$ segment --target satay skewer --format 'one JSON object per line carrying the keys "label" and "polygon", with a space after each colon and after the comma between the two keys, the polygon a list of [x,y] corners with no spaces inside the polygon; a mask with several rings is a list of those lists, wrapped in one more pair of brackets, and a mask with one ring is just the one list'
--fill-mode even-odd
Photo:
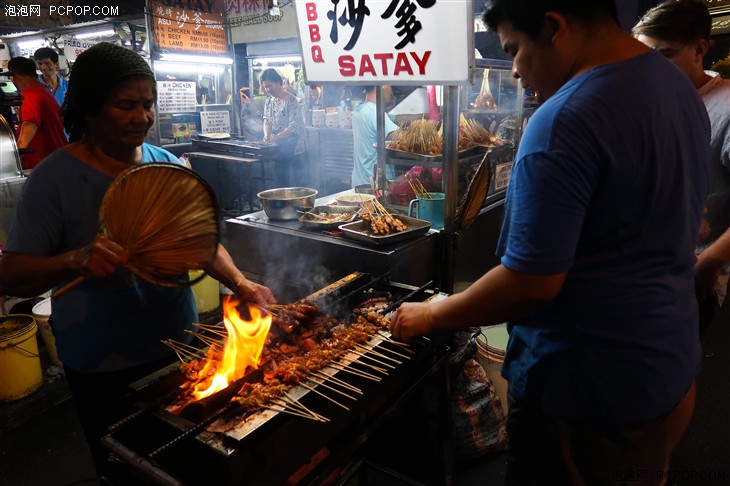
{"label": "satay skewer", "polygon": [[[403,362],[382,354],[376,351],[375,350],[359,344],[354,347],[360,350],[374,355],[386,360],[393,362],[397,364],[403,364]],[[385,365],[387,363],[382,363]]]}
{"label": "satay skewer", "polygon": [[314,388],[309,386],[304,383],[299,383],[299,385],[319,395],[335,404],[344,409],[349,411],[350,409],[346,406],[338,402],[332,398]]}
{"label": "satay skewer", "polygon": [[362,390],[334,376],[328,375],[320,371],[315,371],[313,375],[323,379],[327,379],[341,386],[354,392],[359,394],[363,394]]}

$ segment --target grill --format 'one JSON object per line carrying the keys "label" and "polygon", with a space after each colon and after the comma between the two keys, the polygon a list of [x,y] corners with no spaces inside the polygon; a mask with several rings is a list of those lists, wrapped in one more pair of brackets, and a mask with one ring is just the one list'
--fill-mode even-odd
{"label": "grill", "polygon": [[193,139],[192,150],[188,155],[192,168],[206,180],[213,188],[218,198],[219,207],[229,212],[238,213],[253,211],[258,202],[254,200],[255,195],[263,189],[273,187],[275,179],[273,167],[274,160],[280,155],[282,148],[275,144],[269,144],[232,138],[223,140],[211,139]]}
{"label": "grill", "polygon": [[[367,345],[380,363],[389,362],[387,373],[371,371],[379,380],[328,368],[321,370],[361,392],[348,400],[321,384],[309,382],[312,388],[297,386],[290,391],[296,402],[328,420],[317,421],[270,410],[245,413],[226,397],[226,389],[219,393],[224,398],[211,400],[192,413],[172,414],[165,407],[178,392],[178,387],[184,380],[177,363],[165,368],[131,385],[130,401],[138,411],[113,426],[103,442],[129,473],[152,484],[206,484],[229,485],[318,484],[327,483],[340,476],[351,465],[361,461],[386,424],[398,417],[408,402],[426,388],[432,387],[441,400],[446,400],[448,384],[445,338],[423,338],[404,349],[377,334]],[[386,277],[372,279],[366,274],[354,273],[314,293],[308,298],[337,318],[345,318],[355,305],[373,296],[384,295],[391,297],[390,310],[403,301],[437,300],[446,297],[426,286],[420,288],[389,281]],[[351,367],[357,370],[369,370],[366,357],[350,353],[338,361],[352,362]],[[449,475],[448,452],[443,451],[436,456],[443,461],[435,466],[443,478]],[[437,408],[437,420],[445,425],[438,430],[448,430],[448,402]],[[255,371],[242,379],[254,381],[260,378]],[[406,357],[400,359],[392,351],[397,350]]]}
{"label": "grill", "polygon": [[266,144],[254,141],[249,141],[233,138],[229,139],[219,140],[195,139],[192,142],[192,148],[196,151],[203,151],[222,154],[226,154],[242,156],[263,159],[277,156],[280,150],[278,146],[274,144]]}

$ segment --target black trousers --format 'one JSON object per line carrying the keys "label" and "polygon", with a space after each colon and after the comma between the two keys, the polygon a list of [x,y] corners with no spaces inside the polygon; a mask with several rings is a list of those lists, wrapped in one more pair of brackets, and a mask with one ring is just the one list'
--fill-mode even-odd
{"label": "black trousers", "polygon": [[113,469],[108,460],[109,452],[101,444],[101,438],[108,434],[109,427],[129,415],[134,411],[130,405],[127,396],[130,384],[170,364],[175,358],[171,357],[165,359],[118,371],[97,373],[82,373],[65,366],[65,373],[86,439],[94,460],[98,473],[103,476],[113,475]]}

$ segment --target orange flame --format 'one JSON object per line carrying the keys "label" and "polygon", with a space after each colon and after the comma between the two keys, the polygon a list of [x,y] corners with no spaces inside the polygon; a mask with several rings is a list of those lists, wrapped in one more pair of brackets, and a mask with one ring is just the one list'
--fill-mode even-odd
{"label": "orange flame", "polygon": [[207,376],[212,373],[210,377],[193,386],[193,395],[197,401],[225,388],[231,383],[243,377],[249,365],[255,369],[259,366],[261,354],[271,325],[271,315],[262,316],[261,309],[251,305],[247,306],[252,320],[248,321],[242,318],[237,308],[238,300],[231,299],[229,294],[224,300],[223,305],[224,324],[228,333],[220,360],[208,359],[199,376]]}

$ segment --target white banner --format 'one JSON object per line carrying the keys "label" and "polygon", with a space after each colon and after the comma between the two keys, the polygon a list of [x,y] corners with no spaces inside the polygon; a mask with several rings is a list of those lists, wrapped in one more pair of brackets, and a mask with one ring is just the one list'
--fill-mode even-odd
{"label": "white banner", "polygon": [[461,84],[470,81],[474,63],[473,32],[473,4],[471,0],[295,0],[298,28],[307,82],[330,82],[360,84]]}

